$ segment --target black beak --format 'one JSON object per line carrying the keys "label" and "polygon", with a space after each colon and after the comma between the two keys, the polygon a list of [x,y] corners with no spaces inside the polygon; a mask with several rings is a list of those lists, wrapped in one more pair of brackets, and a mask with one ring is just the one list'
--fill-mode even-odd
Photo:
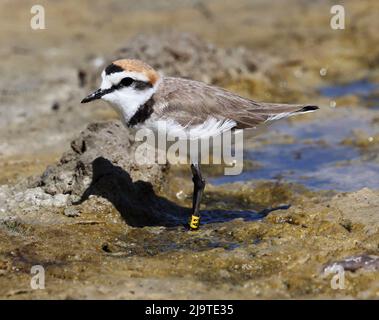
{"label": "black beak", "polygon": [[87,103],[94,100],[100,99],[106,92],[105,92],[100,89],[99,89],[94,92],[90,94],[81,101],[81,103]]}

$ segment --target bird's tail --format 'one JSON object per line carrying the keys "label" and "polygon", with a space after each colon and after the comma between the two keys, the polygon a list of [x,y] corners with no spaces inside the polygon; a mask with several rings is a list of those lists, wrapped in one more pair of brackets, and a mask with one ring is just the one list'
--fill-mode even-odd
{"label": "bird's tail", "polygon": [[265,110],[267,115],[267,117],[266,121],[271,121],[278,120],[284,118],[290,117],[295,115],[308,113],[313,112],[319,109],[319,107],[314,105],[300,105],[280,104],[267,104],[267,106],[265,106]]}
{"label": "bird's tail", "polygon": [[254,128],[258,125],[264,123],[292,116],[294,115],[307,113],[316,111],[320,107],[313,105],[304,105],[284,104],[268,103],[256,102],[250,99],[250,107],[245,108],[238,111],[234,111],[231,119],[235,120],[237,124],[236,128],[243,129],[250,128]]}

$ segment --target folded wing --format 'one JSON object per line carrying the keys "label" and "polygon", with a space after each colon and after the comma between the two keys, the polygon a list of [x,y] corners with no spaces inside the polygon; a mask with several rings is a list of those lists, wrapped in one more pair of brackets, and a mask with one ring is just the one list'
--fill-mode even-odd
{"label": "folded wing", "polygon": [[164,78],[162,83],[157,91],[155,95],[156,105],[155,113],[163,119],[167,118],[174,119],[179,124],[186,127],[200,124],[211,118],[227,121],[231,120],[235,122],[235,128],[252,128],[264,122],[281,119],[290,116],[315,111],[319,107],[311,105],[263,103],[248,99],[218,87],[206,85],[205,83],[179,78]]}

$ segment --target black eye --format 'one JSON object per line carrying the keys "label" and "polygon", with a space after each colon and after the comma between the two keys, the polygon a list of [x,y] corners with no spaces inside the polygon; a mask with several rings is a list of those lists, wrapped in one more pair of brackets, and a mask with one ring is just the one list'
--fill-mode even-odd
{"label": "black eye", "polygon": [[120,82],[120,86],[121,85],[125,87],[130,86],[133,82],[134,80],[133,79],[129,77],[127,77],[123,78]]}

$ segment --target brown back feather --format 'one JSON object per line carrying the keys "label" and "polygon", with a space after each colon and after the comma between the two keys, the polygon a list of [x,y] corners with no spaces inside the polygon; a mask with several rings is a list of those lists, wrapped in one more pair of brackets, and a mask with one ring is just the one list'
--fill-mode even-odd
{"label": "brown back feather", "polygon": [[282,113],[286,113],[301,112],[305,105],[278,104],[257,102],[240,96],[219,87],[211,86],[201,82],[179,78],[172,78],[168,77],[163,79],[154,97],[157,104],[154,112],[159,116],[163,118],[168,118],[172,117],[183,126],[200,124],[210,117],[214,117],[223,120],[229,119],[233,120],[237,123],[236,128],[251,128],[265,121],[270,117]]}

